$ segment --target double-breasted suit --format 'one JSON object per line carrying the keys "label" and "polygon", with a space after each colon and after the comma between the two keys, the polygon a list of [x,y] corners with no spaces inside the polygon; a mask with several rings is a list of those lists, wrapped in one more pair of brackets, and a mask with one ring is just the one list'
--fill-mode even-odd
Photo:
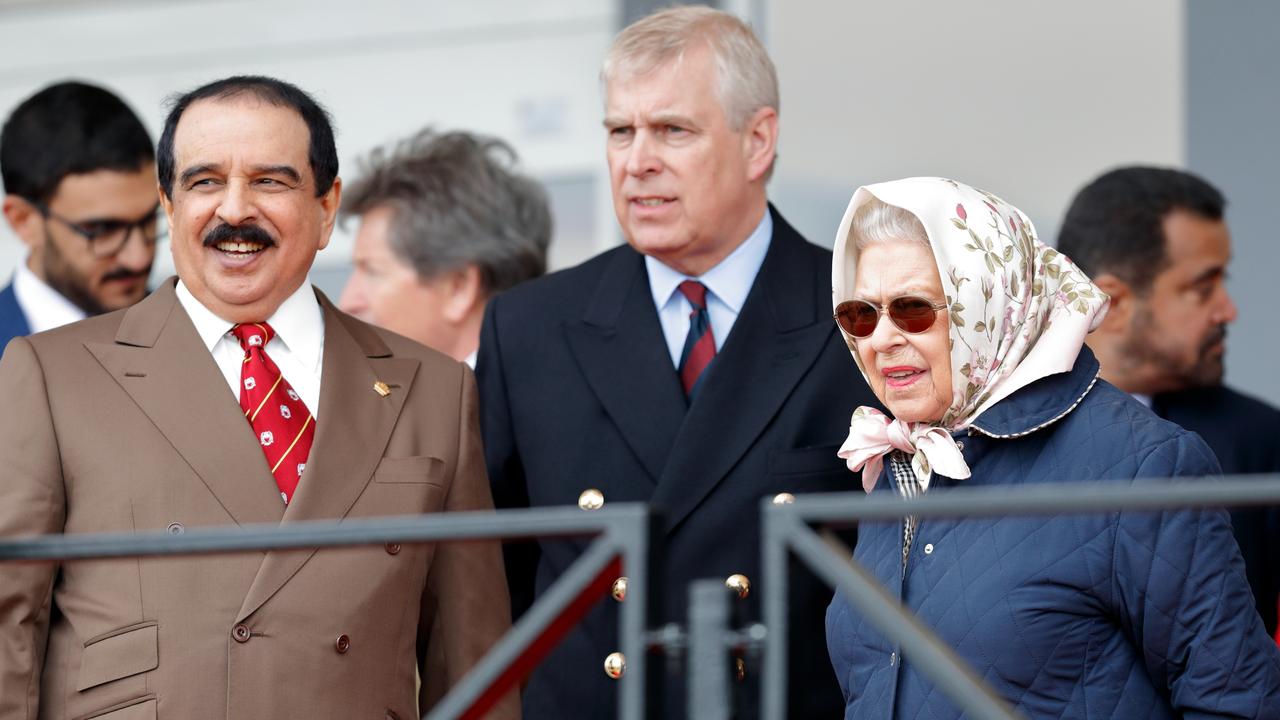
{"label": "double-breasted suit", "polygon": [[[835,454],[847,433],[852,409],[875,400],[849,359],[831,316],[830,252],[808,243],[772,209],[774,230],[766,256],[724,345],[703,376],[692,404],[686,399],[663,337],[642,254],[624,245],[578,266],[521,286],[491,301],[483,326],[478,368],[486,458],[499,507],[575,505],[586,488],[599,490],[605,502],[650,502],[662,515],[661,621],[684,622],[690,580],[742,574],[753,584],[742,614],[748,620],[759,619],[760,500],[780,494],[857,489],[857,479]],[[534,673],[524,695],[525,716],[533,718],[604,718],[616,715],[616,686],[601,669],[607,653],[617,650],[617,603],[606,599],[578,626]],[[805,573],[795,578],[792,596],[791,714],[795,717],[838,716],[843,705],[823,644],[822,617],[833,591]],[[514,547],[508,568],[517,606],[546,589],[582,551],[586,541],[547,540],[523,556]],[[755,715],[760,667],[746,664],[741,696],[742,716]],[[680,715],[684,700],[678,681],[668,702],[670,716]]]}
{"label": "double-breasted suit", "polygon": [[[286,509],[244,413],[176,296],[172,279],[139,305],[10,343],[0,364],[0,469],[0,534],[155,531],[184,532],[188,528],[482,509],[492,506],[481,454],[472,377],[463,366],[403,338],[374,328],[338,311],[317,292],[324,320],[323,370],[314,444],[295,496]],[[123,720],[162,718],[412,718],[463,674],[510,624],[499,547],[486,542],[329,549],[66,563],[60,566],[0,564],[0,717]],[[378,380],[390,387],[385,397],[373,388]],[[414,685],[419,666],[423,677],[420,696]]]}

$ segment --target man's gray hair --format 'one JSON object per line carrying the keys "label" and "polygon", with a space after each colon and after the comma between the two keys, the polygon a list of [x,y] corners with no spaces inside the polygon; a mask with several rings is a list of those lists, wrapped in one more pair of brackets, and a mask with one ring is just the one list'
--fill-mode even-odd
{"label": "man's gray hair", "polygon": [[485,290],[491,295],[544,274],[552,224],[546,192],[538,182],[513,170],[518,157],[512,148],[500,139],[461,132],[438,133],[429,128],[392,146],[374,150],[361,165],[361,177],[344,190],[342,208],[344,215],[360,215],[383,206],[393,209],[388,241],[394,253],[425,278],[474,264],[478,267]]}
{"label": "man's gray hair", "polygon": [[775,67],[763,45],[748,25],[729,13],[701,6],[681,6],[660,11],[628,26],[616,37],[607,54],[601,72],[601,78],[606,87],[615,78],[646,74],[671,63],[680,61],[689,50],[705,46],[712,52],[717,72],[716,83],[720,102],[730,127],[740,132],[760,108],[780,109],[779,91]]}

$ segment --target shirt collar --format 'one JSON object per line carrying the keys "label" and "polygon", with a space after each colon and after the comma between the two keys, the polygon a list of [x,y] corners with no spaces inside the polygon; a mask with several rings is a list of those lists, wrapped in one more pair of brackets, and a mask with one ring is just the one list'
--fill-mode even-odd
{"label": "shirt collar", "polygon": [[644,257],[652,294],[656,307],[660,308],[666,305],[681,282],[692,279],[702,282],[706,288],[736,314],[740,312],[770,245],[773,227],[771,214],[767,208],[760,222],[749,236],[728,256],[700,277],[690,277],[679,272],[650,256]]}
{"label": "shirt collar", "polygon": [[88,314],[33,273],[24,261],[17,265],[13,282],[15,295],[26,317],[32,334],[41,332],[85,319]]}
{"label": "shirt collar", "polygon": [[[309,278],[283,302],[272,316],[265,321],[276,331],[277,338],[295,355],[306,360],[308,364],[319,364],[323,337],[324,325],[323,316]],[[202,341],[211,352],[217,344],[229,331],[234,324],[219,317],[196,299],[180,279],[176,288],[177,298],[190,317]]]}

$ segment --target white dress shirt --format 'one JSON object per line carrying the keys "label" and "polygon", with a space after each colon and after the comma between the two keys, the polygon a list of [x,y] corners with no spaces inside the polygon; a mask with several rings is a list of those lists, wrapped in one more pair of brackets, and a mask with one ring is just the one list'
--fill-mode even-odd
{"label": "white dress shirt", "polygon": [[16,299],[26,319],[32,334],[42,332],[85,319],[88,314],[35,275],[24,262],[18,265],[13,280],[13,286]]}
{"label": "white dress shirt", "polygon": [[[309,278],[266,321],[276,333],[264,349],[287,381],[301,397],[314,418],[318,417],[324,338],[324,319]],[[209,349],[238,403],[244,353],[238,340],[230,333],[233,323],[221,319],[197,300],[179,279],[176,289],[178,300],[191,318],[202,341]]]}
{"label": "white dress shirt", "polygon": [[771,241],[773,226],[770,212],[766,209],[763,218],[752,233],[728,256],[700,277],[687,276],[649,256],[644,257],[653,299],[674,367],[678,367],[689,330],[692,305],[678,289],[679,284],[686,280],[699,280],[707,289],[707,308],[716,349],[718,353],[730,332],[752,286],[767,253]]}

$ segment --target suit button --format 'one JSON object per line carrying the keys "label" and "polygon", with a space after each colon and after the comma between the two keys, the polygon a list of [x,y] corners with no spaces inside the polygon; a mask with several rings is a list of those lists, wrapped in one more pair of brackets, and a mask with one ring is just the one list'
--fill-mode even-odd
{"label": "suit button", "polygon": [[181,535],[185,533],[185,527],[181,523],[173,522],[167,526],[167,532],[172,535]]}
{"label": "suit button", "polygon": [[604,496],[602,492],[594,488],[588,488],[581,493],[578,499],[578,505],[580,509],[589,511],[600,509],[604,504]]}
{"label": "suit button", "polygon": [[394,555],[398,554],[401,550],[401,543],[390,542],[386,543],[384,547],[386,552],[390,555]]}
{"label": "suit button", "polygon": [[736,681],[741,682],[745,680],[746,674],[746,668],[744,658],[739,657],[735,658],[734,667]]}
{"label": "suit button", "polygon": [[734,574],[725,579],[725,586],[736,593],[740,599],[746,599],[750,591],[750,582],[746,575],[740,574]]}
{"label": "suit button", "polygon": [[625,598],[628,585],[628,578],[624,576],[616,579],[613,584],[611,590],[611,594],[614,600],[621,603]]}
{"label": "suit button", "polygon": [[350,647],[350,641],[348,635],[342,634],[337,637],[335,644],[335,649],[339,654],[343,654],[347,653]]}
{"label": "suit button", "polygon": [[251,631],[245,624],[238,624],[233,628],[232,635],[234,640],[240,643],[248,642],[251,636]]}
{"label": "suit button", "polygon": [[622,677],[625,672],[626,666],[625,656],[620,652],[613,652],[606,657],[604,663],[604,671],[609,678],[616,680]]}

